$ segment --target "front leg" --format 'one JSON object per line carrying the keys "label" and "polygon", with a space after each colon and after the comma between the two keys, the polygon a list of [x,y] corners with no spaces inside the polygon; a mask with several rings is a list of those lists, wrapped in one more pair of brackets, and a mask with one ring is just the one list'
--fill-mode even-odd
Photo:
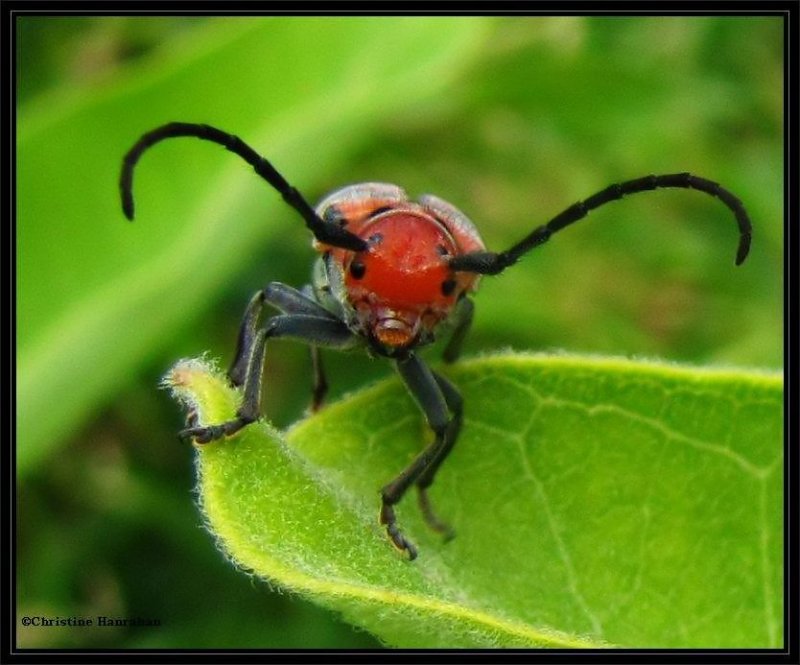
{"label": "front leg", "polygon": [[[392,542],[399,550],[407,552],[410,560],[416,559],[417,553],[415,546],[406,538],[397,525],[395,512],[393,506],[401,500],[410,486],[417,483],[428,467],[441,458],[441,451],[450,449],[451,419],[448,410],[448,403],[436,377],[426,364],[414,354],[410,354],[407,358],[397,361],[396,367],[412,395],[424,413],[427,421],[435,436],[434,441],[430,444],[392,481],[381,489],[382,504],[380,514],[380,523],[386,526],[387,532]],[[426,519],[433,515],[429,510]]]}
{"label": "front leg", "polygon": [[194,438],[196,443],[205,443],[233,434],[248,424],[258,419],[260,412],[262,378],[266,341],[270,338],[291,338],[316,346],[323,346],[335,348],[346,348],[356,343],[357,339],[350,331],[344,322],[332,317],[323,318],[304,314],[284,314],[270,318],[265,327],[252,334],[248,333],[248,360],[243,373],[244,397],[234,419],[220,424],[202,427],[189,427],[178,434],[183,438]]}
{"label": "front leg", "polygon": [[416,481],[419,505],[427,524],[434,530],[442,534],[446,540],[452,539],[455,534],[451,527],[437,517],[431,505],[427,490],[433,482],[439,468],[453,448],[460,432],[463,420],[463,398],[453,384],[438,373],[433,372],[434,377],[453,416],[448,424],[444,443],[436,452],[432,460],[421,472]]}
{"label": "front leg", "polygon": [[248,305],[240,328],[234,360],[228,372],[229,379],[234,386],[240,386],[244,385],[248,368],[256,339],[256,333],[258,329],[258,320],[264,305],[267,304],[284,313],[304,315],[336,321],[340,321],[338,317],[325,309],[305,293],[279,282],[272,282],[255,294]]}

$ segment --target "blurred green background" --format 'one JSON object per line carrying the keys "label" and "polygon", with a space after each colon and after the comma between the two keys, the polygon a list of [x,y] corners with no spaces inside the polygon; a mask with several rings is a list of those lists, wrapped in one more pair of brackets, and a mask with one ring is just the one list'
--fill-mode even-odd
{"label": "blurred green background", "polygon": [[[306,281],[313,254],[303,224],[244,164],[212,144],[174,140],[145,155],[136,174],[137,221],[130,225],[119,210],[117,180],[121,157],[141,133],[170,120],[206,122],[238,134],[270,159],[311,200],[343,184],[371,180],[396,182],[413,194],[432,192],[457,205],[477,223],[490,249],[504,248],[578,199],[625,178],[687,170],[720,182],[742,198],[754,222],[753,250],[747,263],[735,270],[736,226],[727,208],[707,195],[660,190],[609,205],[539,249],[501,277],[483,279],[467,355],[505,347],[656,357],[695,364],[779,368],[782,364],[783,27],[780,19],[758,18],[66,18],[22,17],[17,22],[18,92],[18,325],[18,615],[139,617],[162,620],[160,628],[19,628],[20,647],[378,647],[377,641],[325,611],[231,568],[204,530],[193,497],[193,450],[175,439],[183,416],[157,383],[175,359],[205,352],[229,363],[244,306],[255,290],[274,278],[298,286]],[[267,356],[264,409],[282,427],[302,416],[310,391],[310,362],[305,347],[277,341]],[[326,354],[333,399],[390,373],[384,362]]]}

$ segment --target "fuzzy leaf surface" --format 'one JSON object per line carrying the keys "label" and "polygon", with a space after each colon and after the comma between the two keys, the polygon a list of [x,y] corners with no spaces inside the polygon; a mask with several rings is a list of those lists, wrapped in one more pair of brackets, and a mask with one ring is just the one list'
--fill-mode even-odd
{"label": "fuzzy leaf surface", "polygon": [[[646,362],[566,356],[498,355],[465,362],[444,370],[464,394],[466,406],[462,436],[430,491],[438,513],[453,525],[458,536],[446,545],[424,525],[411,491],[398,506],[399,524],[421,551],[413,564],[394,552],[377,521],[378,490],[405,466],[431,437],[420,414],[398,380],[387,380],[331,405],[282,434],[262,422],[227,440],[198,447],[199,495],[208,524],[231,559],[244,568],[333,609],[391,645],[402,647],[779,647],[782,643],[782,383],[779,375],[737,370],[709,370]],[[200,361],[181,361],[166,378],[178,397],[196,410],[202,424],[231,418],[240,395]]]}

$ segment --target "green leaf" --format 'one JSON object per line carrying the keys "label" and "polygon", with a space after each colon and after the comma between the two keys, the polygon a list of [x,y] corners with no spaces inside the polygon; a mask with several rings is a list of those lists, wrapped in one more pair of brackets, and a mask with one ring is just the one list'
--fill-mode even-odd
{"label": "green leaf", "polygon": [[[446,370],[466,399],[463,434],[430,491],[438,512],[455,527],[457,538],[446,544],[424,526],[412,492],[398,505],[399,524],[420,549],[419,559],[410,563],[393,549],[378,523],[379,489],[406,465],[430,437],[419,412],[397,379],[386,381],[351,396],[294,426],[283,436],[265,422],[248,427],[231,439],[198,447],[199,496],[208,526],[229,558],[244,569],[334,609],[391,645],[406,647],[779,647],[782,643],[782,383],[779,375],[751,371],[698,369],[658,363],[571,356],[501,355],[464,362]],[[203,361],[181,361],[164,380],[206,425],[232,417],[240,395]]]}
{"label": "green leaf", "polygon": [[197,320],[264,241],[291,229],[300,238],[309,238],[297,216],[245,165],[217,147],[194,141],[173,141],[144,156],[136,175],[137,221],[131,226],[121,214],[117,182],[122,156],[142,133],[171,120],[206,122],[236,133],[270,158],[293,183],[312,198],[323,192],[313,187],[345,151],[373,136],[379,122],[406,105],[417,104],[447,85],[481,48],[486,22],[428,18],[388,21],[364,18],[321,18],[224,20],[205,23],[185,40],[177,38],[110,84],[49,96],[21,109],[18,142],[18,299],[19,305],[18,472],[25,475],[130,378],[130,373],[155,356],[171,334]]}

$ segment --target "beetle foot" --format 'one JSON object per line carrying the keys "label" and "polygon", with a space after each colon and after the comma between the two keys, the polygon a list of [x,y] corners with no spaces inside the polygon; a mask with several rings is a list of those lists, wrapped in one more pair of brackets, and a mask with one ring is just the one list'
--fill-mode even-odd
{"label": "beetle foot", "polygon": [[392,543],[399,551],[407,553],[410,562],[417,558],[417,550],[413,543],[407,539],[396,524],[396,518],[393,507],[391,505],[384,503],[381,508],[379,519],[380,523],[386,526],[387,533]]}
{"label": "beetle foot", "polygon": [[448,542],[455,537],[455,532],[450,525],[440,519],[433,510],[426,488],[418,487],[418,501],[420,509],[427,524],[432,530],[442,535],[444,542]]}
{"label": "beetle foot", "polygon": [[235,419],[221,424],[202,427],[190,427],[182,430],[177,434],[182,440],[189,439],[193,439],[194,443],[203,444],[234,434],[248,423],[240,419]]}

